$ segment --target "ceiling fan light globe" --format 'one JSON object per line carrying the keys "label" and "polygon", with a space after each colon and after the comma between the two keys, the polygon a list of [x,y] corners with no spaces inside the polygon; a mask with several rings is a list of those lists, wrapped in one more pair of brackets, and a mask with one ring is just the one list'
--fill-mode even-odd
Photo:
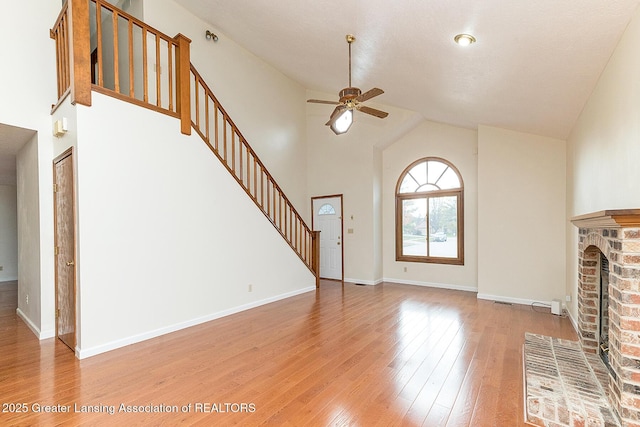
{"label": "ceiling fan light globe", "polygon": [[353,114],[352,110],[347,109],[340,113],[340,117],[334,121],[334,123],[330,126],[333,132],[338,135],[342,134],[347,132],[351,126],[353,122]]}

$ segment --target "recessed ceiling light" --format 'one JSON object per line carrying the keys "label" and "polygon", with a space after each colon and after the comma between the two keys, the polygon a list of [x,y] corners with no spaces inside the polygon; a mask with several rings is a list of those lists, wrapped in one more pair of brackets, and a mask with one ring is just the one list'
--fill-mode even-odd
{"label": "recessed ceiling light", "polygon": [[462,46],[468,46],[476,42],[476,41],[475,37],[469,34],[459,34],[454,37],[454,41],[458,44]]}

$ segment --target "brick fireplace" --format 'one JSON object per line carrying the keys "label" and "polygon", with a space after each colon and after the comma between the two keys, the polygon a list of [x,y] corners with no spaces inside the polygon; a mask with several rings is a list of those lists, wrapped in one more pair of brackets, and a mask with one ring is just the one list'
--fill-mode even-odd
{"label": "brick fireplace", "polygon": [[579,216],[572,219],[573,224],[579,228],[578,261],[578,310],[577,327],[583,351],[599,354],[610,370],[608,389],[609,399],[625,427],[640,427],[640,209],[627,210],[610,210]]}

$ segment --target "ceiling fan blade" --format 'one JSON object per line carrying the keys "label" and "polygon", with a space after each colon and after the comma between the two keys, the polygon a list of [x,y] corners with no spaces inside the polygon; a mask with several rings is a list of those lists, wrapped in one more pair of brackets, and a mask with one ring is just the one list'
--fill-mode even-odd
{"label": "ceiling fan blade", "polygon": [[338,105],[341,103],[337,101],[331,101],[312,99],[308,99],[307,102],[310,103],[328,104],[333,105]]}
{"label": "ceiling fan blade", "polygon": [[330,126],[334,124],[340,116],[340,112],[348,108],[344,105],[338,105],[331,114],[330,119],[325,125]]}
{"label": "ceiling fan blade", "polygon": [[383,111],[364,106],[359,106],[358,110],[364,113],[372,115],[379,118],[384,118],[388,116],[388,113]]}
{"label": "ceiling fan blade", "polygon": [[383,94],[385,92],[381,89],[377,88],[374,88],[370,90],[364,93],[363,93],[356,98],[354,99],[359,102],[363,102],[376,96]]}

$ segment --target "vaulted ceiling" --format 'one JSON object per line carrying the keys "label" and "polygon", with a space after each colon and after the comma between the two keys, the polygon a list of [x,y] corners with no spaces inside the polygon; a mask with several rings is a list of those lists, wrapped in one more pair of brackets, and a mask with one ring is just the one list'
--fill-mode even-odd
{"label": "vaulted ceiling", "polygon": [[[627,25],[636,11],[640,0],[538,0],[534,1],[476,0],[326,0],[319,2],[292,0],[176,0],[179,4],[210,23],[218,30],[311,91],[326,93],[336,99],[338,91],[348,85],[348,51],[345,34],[354,34],[357,39],[353,46],[353,85],[365,90],[374,87],[384,88],[385,93],[374,100],[376,104],[394,106],[415,112],[426,119],[471,128],[482,124],[563,139],[567,138],[576,120]],[[32,134],[24,130],[0,125],[0,184],[15,184],[15,153]],[[478,41],[465,48],[454,43],[453,38],[460,33],[471,33]]]}
{"label": "vaulted ceiling", "polygon": [[[345,34],[354,34],[357,39],[353,46],[353,85],[365,90],[374,87],[384,88],[385,93],[374,100],[379,104],[394,106],[417,112],[427,119],[470,128],[483,124],[563,139],[567,137],[615,47],[638,6],[639,0],[543,0],[529,1],[481,0],[402,0],[391,2],[384,0],[331,0],[311,2],[295,0],[175,0],[181,5],[212,24],[218,30],[310,90],[335,94],[348,84],[348,51]],[[477,42],[465,48],[453,43],[454,35],[467,32],[475,36]]]}

